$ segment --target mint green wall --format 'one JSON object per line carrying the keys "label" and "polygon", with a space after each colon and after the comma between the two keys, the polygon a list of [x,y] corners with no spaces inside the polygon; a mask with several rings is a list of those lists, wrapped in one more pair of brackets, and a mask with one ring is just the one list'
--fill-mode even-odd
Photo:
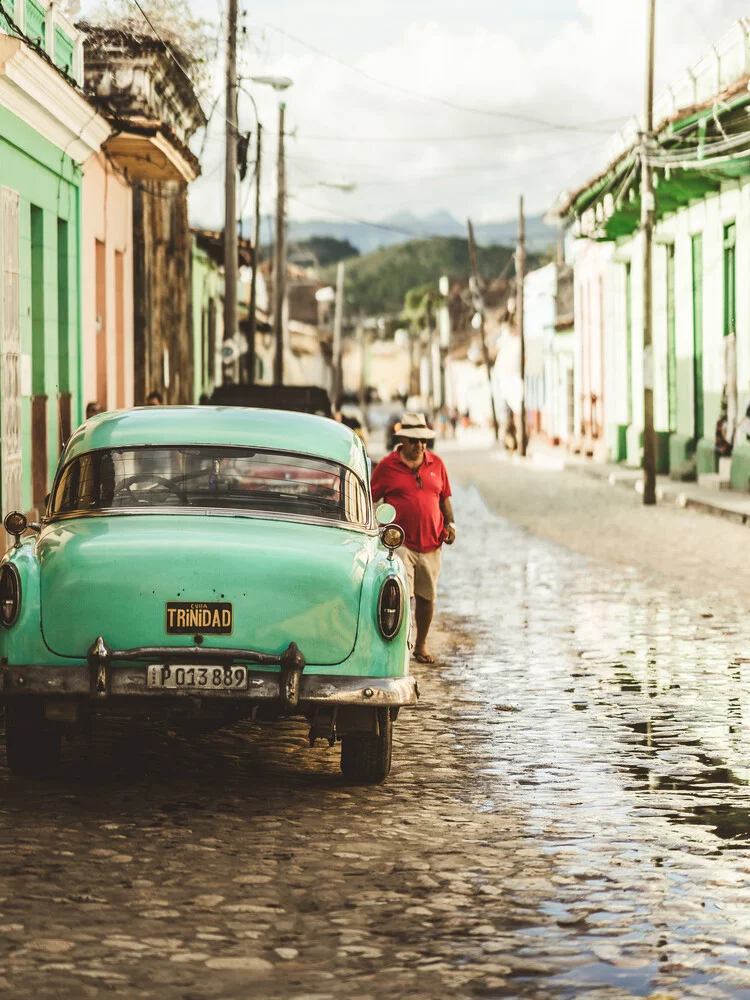
{"label": "mint green wall", "polygon": [[[31,207],[35,206],[42,211],[40,231],[43,243],[43,269],[41,279],[44,319],[41,341],[44,371],[41,389],[47,395],[49,475],[55,471],[58,454],[58,423],[57,400],[59,388],[58,355],[58,218],[67,221],[70,294],[67,298],[69,339],[68,384],[73,397],[73,426],[80,420],[79,361],[81,331],[79,282],[80,268],[79,248],[81,170],[69,157],[4,108],[0,106],[0,184],[19,193],[20,273],[20,327],[22,355],[32,355],[31,291]],[[24,510],[31,505],[31,398],[25,395],[22,399],[23,492]]]}
{"label": "mint green wall", "polygon": [[205,290],[208,271],[208,259],[206,254],[197,248],[193,240],[191,267],[192,289],[192,318],[193,352],[194,363],[193,368],[193,400],[196,404],[204,388],[204,374],[205,362],[202,338],[202,317],[205,301]]}
{"label": "mint green wall", "polygon": [[[192,250],[192,329],[193,337],[194,377],[193,396],[196,403],[202,393],[212,393],[214,386],[208,378],[209,362],[203,338],[203,311],[208,312],[209,299],[215,299],[217,313],[216,336],[219,340],[221,336],[220,315],[223,305],[223,275],[212,258],[198,247],[194,240]],[[216,372],[215,377],[221,373]]]}

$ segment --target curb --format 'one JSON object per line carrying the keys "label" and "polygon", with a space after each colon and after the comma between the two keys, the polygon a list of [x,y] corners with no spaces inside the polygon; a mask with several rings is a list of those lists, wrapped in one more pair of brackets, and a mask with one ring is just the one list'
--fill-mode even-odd
{"label": "curb", "polygon": [[[719,505],[707,500],[684,493],[665,489],[657,485],[656,494],[658,501],[692,510],[698,513],[719,518],[745,526],[750,522],[750,514]],[[565,463],[563,467],[564,471],[580,475],[616,487],[631,489],[638,493],[643,493],[642,480],[605,471],[599,472],[595,468],[575,463]]]}

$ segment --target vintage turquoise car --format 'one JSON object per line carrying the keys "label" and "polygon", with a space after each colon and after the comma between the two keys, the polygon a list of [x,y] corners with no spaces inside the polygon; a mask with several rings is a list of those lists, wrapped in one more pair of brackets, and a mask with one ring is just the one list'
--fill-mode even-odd
{"label": "vintage turquoise car", "polygon": [[17,776],[49,773],[59,761],[62,736],[99,714],[170,719],[209,729],[250,718],[269,721],[292,715],[308,719],[311,740],[341,741],[341,769],[346,778],[360,782],[382,782],[391,767],[392,727],[400,707],[416,702],[417,684],[409,674],[409,586],[401,561],[392,554],[404,537],[391,508],[374,511],[369,488],[369,463],[360,439],[350,429],[330,419],[292,412],[204,406],[138,408],[101,414],[86,421],[72,436],[63,451],[41,524],[28,524],[23,513],[9,513],[4,524],[15,542],[0,564],[0,664],[8,765]]}

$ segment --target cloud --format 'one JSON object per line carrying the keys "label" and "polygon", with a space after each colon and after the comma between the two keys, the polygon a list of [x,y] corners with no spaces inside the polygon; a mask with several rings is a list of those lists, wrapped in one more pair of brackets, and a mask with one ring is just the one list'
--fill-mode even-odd
{"label": "cloud", "polygon": [[[311,51],[286,37],[282,48],[270,30],[261,72],[289,75],[296,83],[287,95],[287,130],[297,135],[288,139],[290,210],[297,219],[330,215],[378,220],[405,209],[421,214],[445,208],[460,219],[470,215],[482,222],[514,215],[519,193],[524,192],[530,211],[545,211],[561,189],[576,185],[602,168],[607,141],[617,122],[642,111],[645,66],[646,0],[624,4],[617,0],[579,0],[576,11],[538,35],[515,35],[510,26],[488,28],[472,23],[470,4],[461,23],[447,25],[436,19],[394,22],[392,40],[368,49],[360,36],[352,56],[347,56],[340,25],[334,48],[353,69]],[[744,0],[717,0],[709,7],[698,0],[661,0],[657,34],[657,92],[705,53],[747,9]],[[273,207],[276,98],[268,89],[251,85],[266,129],[263,210]],[[221,225],[221,170],[195,186],[191,206],[201,221]],[[223,157],[220,132],[214,120],[203,171],[210,174]],[[302,27],[293,33],[326,51],[326,33]],[[357,183],[357,191],[347,196],[318,185],[346,179]],[[245,127],[253,127],[250,102],[243,98],[240,110]],[[555,3],[549,2],[550,17],[554,17]]]}

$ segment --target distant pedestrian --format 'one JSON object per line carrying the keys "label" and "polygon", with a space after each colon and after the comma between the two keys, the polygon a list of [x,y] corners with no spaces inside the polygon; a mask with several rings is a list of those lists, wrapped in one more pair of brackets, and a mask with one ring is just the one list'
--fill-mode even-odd
{"label": "distant pedestrian", "polygon": [[148,405],[152,405],[159,406],[163,405],[163,398],[161,394],[157,391],[153,391],[147,396],[146,403]]}
{"label": "distant pedestrian", "polygon": [[509,410],[505,425],[504,434],[504,446],[507,451],[512,454],[517,450],[517,433],[513,411]]}
{"label": "distant pedestrian", "polygon": [[104,412],[104,409],[98,401],[90,401],[86,406],[85,414],[86,420],[93,416],[100,413]]}
{"label": "distant pedestrian", "polygon": [[719,416],[716,423],[715,430],[715,441],[714,450],[717,458],[731,456],[733,448],[731,436],[728,431],[728,396],[726,387],[724,387],[722,393]]}
{"label": "distant pedestrian", "polygon": [[427,443],[435,438],[435,432],[429,428],[423,413],[405,413],[397,432],[398,446],[378,464],[372,476],[372,493],[374,498],[393,504],[397,513],[396,521],[405,531],[405,542],[395,553],[403,560],[408,574],[411,594],[415,603],[416,642],[413,656],[420,663],[436,662],[425,645],[433,616],[442,554],[442,544],[454,544],[456,533],[448,475],[442,460],[427,448]]}
{"label": "distant pedestrian", "polygon": [[449,420],[452,431],[452,437],[455,441],[456,436],[456,432],[459,419],[459,414],[458,410],[455,406],[451,408],[449,415]]}

